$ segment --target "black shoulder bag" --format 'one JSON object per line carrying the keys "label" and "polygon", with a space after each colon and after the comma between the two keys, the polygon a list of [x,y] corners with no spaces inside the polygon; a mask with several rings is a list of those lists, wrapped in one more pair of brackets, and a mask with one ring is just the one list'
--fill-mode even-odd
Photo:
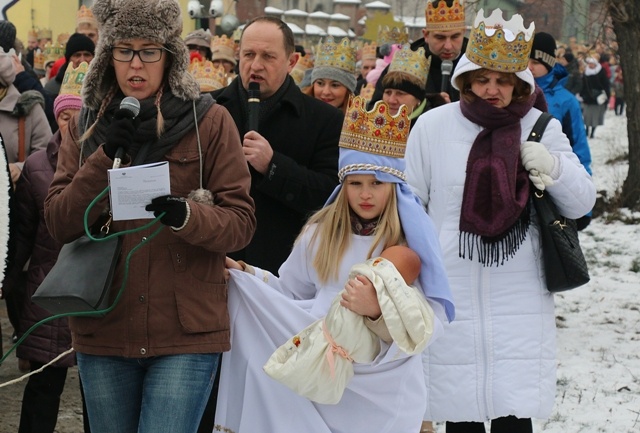
{"label": "black shoulder bag", "polygon": [[[561,215],[558,211],[550,196],[531,184],[532,191],[531,198],[538,217],[545,275],[547,288],[551,293],[569,290],[584,285],[590,280],[587,264],[579,244],[578,232],[575,220],[569,219]],[[542,113],[530,133],[528,140],[539,142],[546,127],[552,117],[549,113]]]}

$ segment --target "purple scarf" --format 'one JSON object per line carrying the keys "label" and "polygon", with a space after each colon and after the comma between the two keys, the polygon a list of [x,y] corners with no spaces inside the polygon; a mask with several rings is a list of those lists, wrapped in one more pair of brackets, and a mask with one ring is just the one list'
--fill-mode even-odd
{"label": "purple scarf", "polygon": [[460,104],[462,113],[466,118],[484,128],[475,139],[468,158],[460,219],[460,256],[473,259],[474,250],[478,253],[480,262],[486,265],[501,264],[515,253],[525,238],[529,223],[528,203],[529,195],[529,177],[521,162],[520,155],[521,126],[520,121],[531,109],[536,99],[533,94],[526,102],[513,102],[504,108],[497,108],[478,97],[470,104],[461,99]]}

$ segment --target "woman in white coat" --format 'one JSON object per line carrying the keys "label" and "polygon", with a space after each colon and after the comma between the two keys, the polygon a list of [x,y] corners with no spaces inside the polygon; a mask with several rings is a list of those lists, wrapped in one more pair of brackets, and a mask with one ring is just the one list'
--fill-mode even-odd
{"label": "woman in white coat", "polygon": [[423,359],[428,396],[425,420],[446,421],[446,432],[485,432],[484,422],[491,421],[491,432],[532,432],[531,418],[548,418],[554,402],[556,378],[554,299],[545,284],[537,221],[530,202],[530,180],[539,188],[545,188],[564,216],[576,219],[590,210],[595,201],[595,188],[590,177],[573,152],[559,122],[552,119],[542,137],[541,143],[526,140],[541,112],[534,105],[534,78],[526,67],[534,28],[524,29],[522,18],[516,14],[510,22],[504,22],[499,8],[487,19],[480,10],[471,34],[469,46],[454,71],[452,83],[461,93],[461,101],[430,110],[419,118],[409,137],[407,152],[407,180],[423,202],[437,229],[456,306],[456,321],[445,325],[444,335],[428,347]]}

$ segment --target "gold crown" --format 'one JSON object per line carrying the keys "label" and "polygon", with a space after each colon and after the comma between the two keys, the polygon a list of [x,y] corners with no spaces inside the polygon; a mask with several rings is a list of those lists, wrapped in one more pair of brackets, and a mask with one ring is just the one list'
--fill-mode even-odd
{"label": "gold crown", "polygon": [[84,79],[87,73],[89,65],[86,61],[81,63],[75,69],[72,62],[70,62],[65,72],[60,89],[59,94],[65,94],[77,96],[81,97],[81,91]]}
{"label": "gold crown", "polygon": [[236,44],[234,40],[230,38],[229,38],[225,35],[221,35],[223,36],[214,36],[211,41],[211,45],[210,47],[212,51],[216,48],[221,47],[226,47],[232,50],[235,50]]}
{"label": "gold crown", "polygon": [[465,54],[470,61],[486,69],[501,72],[520,72],[528,68],[529,55],[533,44],[535,24],[531,23],[527,30],[524,26],[522,15],[514,14],[510,21],[504,21],[501,9],[495,9],[489,17],[485,18],[483,8],[477,14]]}
{"label": "gold crown", "polygon": [[98,25],[97,20],[94,16],[91,9],[86,7],[85,5],[82,5],[77,13],[76,22],[77,27],[81,24],[89,24],[97,29]]}
{"label": "gold crown", "polygon": [[234,40],[229,38],[225,35],[220,36],[215,36],[212,38],[210,47],[212,54],[212,60],[227,60],[235,65],[237,62],[235,58],[235,52],[236,44]]}
{"label": "gold crown", "polygon": [[37,48],[34,52],[34,69],[40,71],[44,71],[45,60],[45,56],[44,52]]}
{"label": "gold crown", "polygon": [[371,111],[366,111],[367,101],[363,96],[351,96],[345,114],[339,145],[344,148],[396,158],[403,158],[406,150],[406,144],[410,129],[409,111],[407,107],[402,105],[396,115],[391,115],[388,105],[382,101],[377,101]]}
{"label": "gold crown", "polygon": [[314,67],[314,59],[312,55],[307,55],[303,56],[300,56],[295,66],[293,67],[296,68],[300,69],[303,71]]}
{"label": "gold crown", "polygon": [[415,76],[417,80],[424,87],[426,84],[431,61],[431,56],[428,58],[425,57],[425,49],[422,47],[415,51],[411,50],[410,44],[404,44],[400,50],[396,51],[390,64],[388,72],[402,72]]}
{"label": "gold crown", "polygon": [[428,0],[425,11],[426,23],[426,31],[447,31],[465,28],[465,12],[464,7],[459,0],[453,0],[452,6],[448,7],[445,0],[440,0],[434,8],[433,0]]}
{"label": "gold crown", "polygon": [[58,45],[66,46],[66,44],[68,41],[70,37],[70,34],[68,33],[62,33],[58,35],[56,40],[57,40]]}
{"label": "gold crown", "polygon": [[395,27],[389,28],[387,25],[378,29],[377,41],[377,45],[381,46],[385,44],[404,44],[409,43],[409,36],[407,28],[405,26],[399,27]]}
{"label": "gold crown", "polygon": [[37,40],[38,38],[38,34],[37,30],[33,29],[30,29],[28,32],[28,40]]}
{"label": "gold crown", "polygon": [[54,62],[60,58],[64,57],[66,45],[56,43],[55,45],[50,42],[46,42],[43,53],[45,57],[45,65],[50,62]]}
{"label": "gold crown", "polygon": [[359,96],[360,96],[366,100],[367,102],[371,100],[375,91],[375,86],[371,84],[364,85],[366,86],[361,87]]}
{"label": "gold crown", "polygon": [[377,44],[374,42],[370,43],[365,43],[365,44],[362,48],[361,59],[376,59],[376,54]]}
{"label": "gold crown", "polygon": [[212,62],[207,60],[203,62],[196,58],[189,64],[188,72],[191,73],[198,83],[202,93],[209,92],[220,89],[227,86],[227,75],[223,66],[214,66]]}
{"label": "gold crown", "polygon": [[38,39],[52,39],[52,31],[49,29],[39,29],[37,35]]}
{"label": "gold crown", "polygon": [[238,27],[233,31],[231,39],[235,42],[239,42],[242,34],[242,28]]}
{"label": "gold crown", "polygon": [[314,67],[316,68],[323,67],[331,67],[340,69],[355,75],[356,69],[356,49],[352,45],[349,39],[345,37],[339,43],[335,43],[333,37],[329,36],[324,42],[320,42],[316,51],[316,55]]}

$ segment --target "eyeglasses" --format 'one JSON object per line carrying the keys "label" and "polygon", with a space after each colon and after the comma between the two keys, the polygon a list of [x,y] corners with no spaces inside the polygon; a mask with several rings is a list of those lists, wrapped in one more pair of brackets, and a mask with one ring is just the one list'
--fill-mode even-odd
{"label": "eyeglasses", "polygon": [[125,47],[111,47],[111,53],[113,60],[121,62],[131,62],[136,54],[143,63],[154,63],[161,60],[163,52],[168,50],[165,48],[146,48],[139,50],[135,50]]}

